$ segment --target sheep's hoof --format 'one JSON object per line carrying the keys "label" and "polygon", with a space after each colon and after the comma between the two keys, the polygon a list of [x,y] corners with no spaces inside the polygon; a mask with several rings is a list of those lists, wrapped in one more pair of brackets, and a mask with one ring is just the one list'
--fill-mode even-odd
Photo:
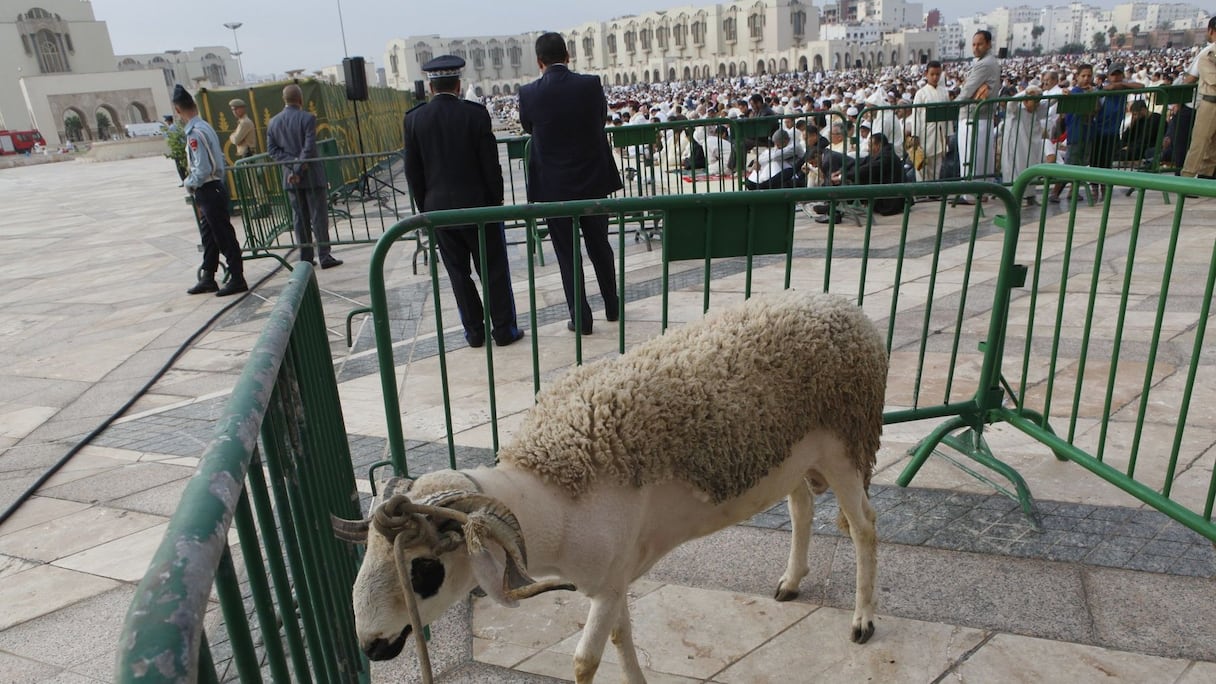
{"label": "sheep's hoof", "polygon": [[851,638],[854,643],[863,644],[867,642],[872,636],[875,630],[874,622],[868,621],[865,628],[858,626],[853,626]]}
{"label": "sheep's hoof", "polygon": [[776,601],[785,602],[793,600],[799,596],[799,592],[797,589],[793,590],[787,590],[779,587],[775,593],[774,597]]}

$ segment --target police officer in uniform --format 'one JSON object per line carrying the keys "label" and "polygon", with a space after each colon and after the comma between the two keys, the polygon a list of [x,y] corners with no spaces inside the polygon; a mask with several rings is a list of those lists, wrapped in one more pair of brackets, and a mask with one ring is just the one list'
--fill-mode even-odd
{"label": "police officer in uniform", "polygon": [[1199,52],[1184,78],[1185,83],[1198,82],[1196,101],[1196,109],[1190,144],[1181,174],[1188,177],[1211,176],[1216,172],[1216,15],[1209,20],[1207,28],[1207,46]]}
{"label": "police officer in uniform", "polygon": [[[446,55],[434,58],[422,66],[430,84],[431,100],[409,110],[404,119],[405,177],[419,212],[502,205],[505,197],[498,151],[487,108],[459,97],[464,60],[458,56]],[[503,224],[499,222],[485,225],[487,274],[481,272],[478,229],[475,225],[436,229],[438,248],[455,296],[466,339],[471,347],[480,347],[485,343],[484,308],[470,273],[476,270],[486,292],[494,341],[500,346],[508,345],[524,337],[517,324]]]}
{"label": "police officer in uniform", "polygon": [[[240,246],[229,216],[229,193],[225,183],[225,162],[218,137],[213,128],[200,117],[193,97],[180,84],[175,87],[171,101],[177,116],[186,123],[184,129],[187,159],[187,175],[182,183],[191,194],[201,217],[200,228],[203,247],[203,261],[198,282],[188,290],[188,294],[214,293],[218,296],[227,296],[247,291],[248,287],[243,275],[243,264]],[[227,264],[230,278],[223,288],[219,287],[215,279],[221,252]]]}

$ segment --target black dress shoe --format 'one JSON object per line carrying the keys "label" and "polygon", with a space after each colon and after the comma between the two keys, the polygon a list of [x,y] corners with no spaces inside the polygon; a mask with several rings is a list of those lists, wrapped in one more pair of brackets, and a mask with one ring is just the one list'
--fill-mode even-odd
{"label": "black dress shoe", "polygon": [[524,337],[524,332],[515,328],[514,332],[507,336],[501,336],[495,335],[494,337],[496,345],[500,347],[508,346],[520,340]]}
{"label": "black dress shoe", "polygon": [[618,308],[609,308],[605,310],[605,317],[608,322],[615,322],[619,320],[619,312]]}
{"label": "black dress shoe", "polygon": [[342,265],[345,262],[332,256],[328,256],[321,259],[320,265],[322,269],[328,269]]}
{"label": "black dress shoe", "polygon": [[234,277],[223,287],[216,292],[216,297],[222,297],[229,296],[248,291],[248,286],[245,280],[239,277]]}
{"label": "black dress shoe", "polygon": [[[815,222],[821,224],[828,224],[833,217],[829,217],[828,215],[822,215],[815,218]],[[834,221],[836,224],[840,224],[844,218],[843,214],[839,212],[835,212]]]}
{"label": "black dress shoe", "polygon": [[829,205],[825,203],[820,203],[812,206],[812,210],[815,214],[822,215],[828,214]]}
{"label": "black dress shoe", "polygon": [[480,348],[484,346],[485,340],[484,333],[466,333],[465,336],[468,345],[473,348]]}
{"label": "black dress shoe", "polygon": [[200,280],[193,286],[187,290],[187,293],[191,295],[215,292],[219,289],[219,287],[214,278]]}
{"label": "black dress shoe", "polygon": [[[592,325],[589,323],[584,323],[582,334],[584,335],[588,335],[592,334]],[[567,321],[567,327],[568,331],[574,332],[576,328],[575,327],[575,323],[572,321]]]}

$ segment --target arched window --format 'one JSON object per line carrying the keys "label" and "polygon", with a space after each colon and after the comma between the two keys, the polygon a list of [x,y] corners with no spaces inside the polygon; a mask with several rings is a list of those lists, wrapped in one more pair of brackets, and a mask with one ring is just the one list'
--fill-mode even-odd
{"label": "arched window", "polygon": [[624,38],[625,48],[626,52],[631,53],[635,52],[636,46],[636,33],[632,30],[625,31]]}
{"label": "arched window", "polygon": [[639,33],[639,40],[641,47],[644,51],[648,51],[651,49],[652,37],[652,31],[648,28],[644,28]]}
{"label": "arched window", "polygon": [[145,67],[140,62],[128,56],[118,63],[117,67],[119,71],[124,71],[141,70]]}
{"label": "arched window", "polygon": [[62,73],[70,71],[67,60],[60,43],[58,35],[53,33],[49,30],[44,29],[35,34],[35,44],[39,62],[42,73]]}
{"label": "arched window", "polygon": [[593,56],[594,52],[594,39],[590,35],[583,37],[582,44],[583,52],[584,56],[589,58]]}
{"label": "arched window", "polygon": [[669,42],[669,36],[670,30],[665,26],[658,28],[655,33],[657,46],[661,49],[667,49]]}
{"label": "arched window", "polygon": [[798,38],[804,37],[806,28],[806,12],[801,10],[796,10],[791,13],[791,21],[793,28],[793,35]]}
{"label": "arched window", "polygon": [[737,41],[737,30],[736,21],[733,17],[729,17],[723,20],[723,30],[726,41]]}
{"label": "arched window", "polygon": [[495,45],[490,48],[489,52],[491,63],[494,68],[501,68],[503,65],[504,52],[502,47]]}
{"label": "arched window", "polygon": [[764,15],[757,13],[749,14],[748,20],[749,34],[752,39],[759,39],[763,37]]}
{"label": "arched window", "polygon": [[617,45],[616,38],[615,34],[609,34],[606,38],[606,45],[608,53],[612,55],[615,55],[617,51]]}
{"label": "arched window", "polygon": [[521,66],[522,54],[522,48],[517,44],[510,44],[507,49],[507,53],[511,64],[513,67],[517,67]]}
{"label": "arched window", "polygon": [[687,36],[687,28],[685,24],[681,23],[672,28],[673,44],[680,49],[686,46]]}
{"label": "arched window", "polygon": [[568,40],[566,44],[567,50],[570,58],[573,59],[577,58],[576,42],[572,40]]}
{"label": "arched window", "polygon": [[700,20],[693,23],[691,29],[694,44],[702,47],[705,43],[706,33],[706,26],[705,22]]}

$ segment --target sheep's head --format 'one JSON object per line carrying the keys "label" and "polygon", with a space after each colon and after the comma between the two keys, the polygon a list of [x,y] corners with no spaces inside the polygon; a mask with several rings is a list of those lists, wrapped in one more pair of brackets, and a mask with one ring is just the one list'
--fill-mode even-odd
{"label": "sheep's head", "polygon": [[[483,494],[456,490],[439,491],[411,502],[407,482],[396,477],[385,485],[383,494],[366,521],[332,520],[336,536],[352,543],[366,543],[367,550],[353,589],[354,618],[361,648],[371,660],[387,660],[399,655],[410,633],[430,623],[479,584],[494,601],[514,607],[519,599],[556,589],[574,590],[573,585],[533,580],[526,571],[526,549],[517,518],[499,501]],[[420,659],[425,659],[420,640]]]}

